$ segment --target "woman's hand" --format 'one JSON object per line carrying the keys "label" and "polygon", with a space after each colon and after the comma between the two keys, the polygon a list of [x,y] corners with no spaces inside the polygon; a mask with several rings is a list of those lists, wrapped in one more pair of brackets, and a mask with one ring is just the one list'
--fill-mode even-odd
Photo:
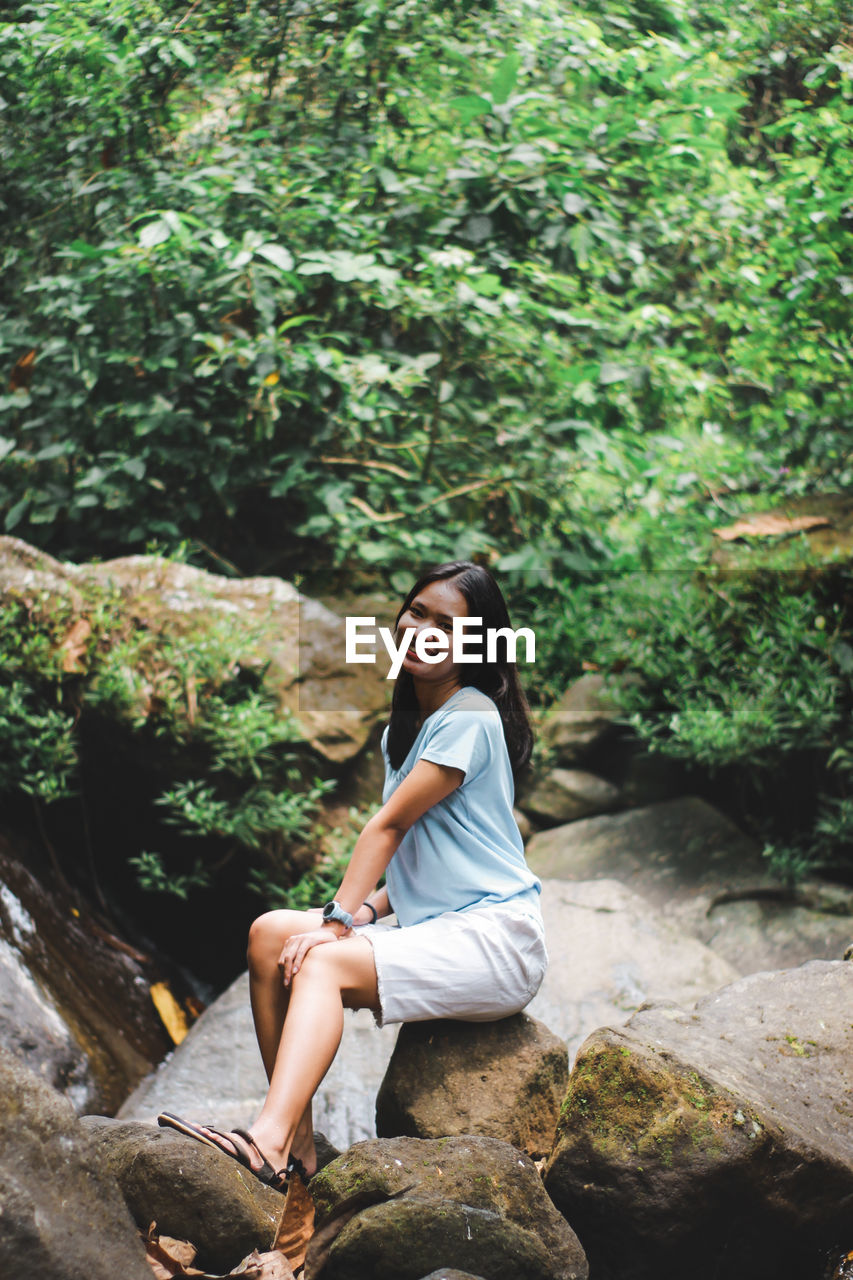
{"label": "woman's hand", "polygon": [[350,930],[338,934],[333,925],[324,925],[313,931],[294,935],[289,938],[282,951],[278,961],[278,966],[282,974],[282,980],[285,987],[290,985],[294,976],[299,970],[308,952],[315,946],[338,941],[340,937],[344,937]]}

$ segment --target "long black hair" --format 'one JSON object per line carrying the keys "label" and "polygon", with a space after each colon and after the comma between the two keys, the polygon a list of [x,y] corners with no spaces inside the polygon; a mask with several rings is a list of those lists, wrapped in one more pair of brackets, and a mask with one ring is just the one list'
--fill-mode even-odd
{"label": "long black hair", "polygon": [[[528,705],[517,675],[516,665],[507,660],[507,645],[497,644],[495,661],[470,664],[464,683],[478,688],[493,700],[501,717],[513,775],[517,779],[530,759],[533,741]],[[482,618],[483,634],[492,629],[511,627],[506,604],[498,584],[488,570],[470,561],[454,561],[431,568],[421,576],[408,593],[395,619],[395,629],[403,614],[418,594],[432,582],[450,580],[465,598],[470,616]],[[411,673],[403,669],[397,677],[392,700],[387,746],[389,759],[394,770],[400,768],[417,736],[420,712]],[[470,631],[466,643],[466,650],[473,653],[475,633]]]}

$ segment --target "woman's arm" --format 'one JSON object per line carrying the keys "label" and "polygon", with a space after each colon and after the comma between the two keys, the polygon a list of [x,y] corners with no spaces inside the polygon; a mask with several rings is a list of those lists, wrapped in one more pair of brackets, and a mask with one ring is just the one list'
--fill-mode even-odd
{"label": "woman's arm", "polygon": [[369,819],[357,841],[337,896],[342,907],[353,914],[378,882],[407,831],[423,814],[450,794],[461,784],[465,774],[461,769],[420,760],[381,809]]}
{"label": "woman's arm", "polygon": [[[379,812],[369,819],[358,838],[335,900],[353,917],[375,887],[407,831],[415,821],[459,786],[465,776],[464,770],[421,760],[413,768]],[[316,945],[336,940],[348,932],[340,921],[319,923],[317,929],[307,933],[294,934],[285,945],[279,962],[282,966],[284,986],[288,986],[308,952]],[[389,905],[386,891],[382,890],[385,905]]]}
{"label": "woman's arm", "polygon": [[391,908],[387,890],[384,886],[369,895],[363,904],[354,915],[354,924],[360,925],[374,922],[373,912],[368,909],[367,903],[375,910],[377,920],[391,914]]}

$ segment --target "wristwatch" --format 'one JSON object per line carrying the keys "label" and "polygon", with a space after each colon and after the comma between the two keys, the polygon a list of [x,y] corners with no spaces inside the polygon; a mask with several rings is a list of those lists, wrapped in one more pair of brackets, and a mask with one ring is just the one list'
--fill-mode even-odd
{"label": "wristwatch", "polygon": [[344,910],[335,899],[324,906],[322,912],[323,922],[339,921],[348,929],[352,928],[353,922],[353,918],[352,914]]}

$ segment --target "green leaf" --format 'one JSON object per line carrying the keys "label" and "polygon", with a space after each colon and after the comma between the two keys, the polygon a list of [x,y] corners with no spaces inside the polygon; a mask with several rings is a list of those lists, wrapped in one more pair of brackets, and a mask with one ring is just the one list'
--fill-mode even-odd
{"label": "green leaf", "polygon": [[4,526],[7,532],[15,528],[23,518],[27,511],[30,505],[30,497],[24,497],[10,508],[5,517]]}
{"label": "green leaf", "polygon": [[479,95],[469,94],[452,98],[449,104],[461,117],[463,124],[468,124],[473,120],[492,111],[492,103],[487,99]]}
{"label": "green leaf", "polygon": [[255,250],[256,254],[266,259],[283,272],[289,272],[293,270],[294,260],[290,252],[282,246],[274,243],[266,243],[261,245]]}
{"label": "green leaf", "polygon": [[172,228],[164,218],[160,217],[144,226],[139,233],[138,240],[140,247],[147,249],[152,248],[167,241],[172,236]]}
{"label": "green leaf", "polygon": [[490,86],[490,92],[493,102],[497,105],[505,104],[514,90],[522,60],[520,54],[512,53],[503,58],[492,79]]}

